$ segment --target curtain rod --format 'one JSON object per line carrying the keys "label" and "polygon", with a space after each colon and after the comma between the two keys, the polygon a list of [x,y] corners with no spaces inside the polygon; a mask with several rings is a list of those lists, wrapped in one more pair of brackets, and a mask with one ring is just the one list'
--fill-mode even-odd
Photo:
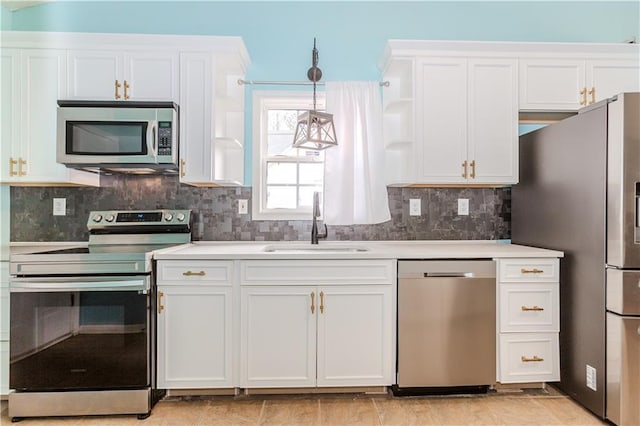
{"label": "curtain rod", "polygon": [[[313,85],[314,83],[310,81],[309,82],[301,81],[264,81],[248,80],[238,79],[237,82],[240,85],[296,85],[301,86]],[[390,87],[390,82],[388,81],[381,81],[379,86]],[[317,82],[316,85],[320,86],[324,86],[326,84],[323,82]]]}

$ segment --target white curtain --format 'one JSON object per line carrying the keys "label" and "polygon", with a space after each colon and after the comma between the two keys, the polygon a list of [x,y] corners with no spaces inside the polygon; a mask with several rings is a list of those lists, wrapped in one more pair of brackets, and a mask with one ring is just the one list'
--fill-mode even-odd
{"label": "white curtain", "polygon": [[382,105],[379,82],[375,81],[357,81],[353,82],[326,82],[326,112],[333,114],[334,123],[338,145],[325,150],[324,198],[323,222],[330,225],[374,224],[390,220],[387,190],[384,177],[384,150],[382,128]]}

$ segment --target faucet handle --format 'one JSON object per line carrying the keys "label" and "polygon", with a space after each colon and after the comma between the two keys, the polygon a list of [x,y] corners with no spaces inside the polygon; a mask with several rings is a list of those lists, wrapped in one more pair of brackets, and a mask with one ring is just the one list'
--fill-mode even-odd
{"label": "faucet handle", "polygon": [[324,231],[323,233],[317,235],[317,238],[322,239],[326,239],[328,236],[328,232],[327,225],[323,223]]}

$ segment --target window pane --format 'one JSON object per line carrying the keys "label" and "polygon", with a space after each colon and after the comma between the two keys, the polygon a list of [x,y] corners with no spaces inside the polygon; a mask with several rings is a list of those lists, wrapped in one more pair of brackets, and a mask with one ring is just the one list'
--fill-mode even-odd
{"label": "window pane", "polygon": [[302,184],[307,184],[322,185],[323,179],[324,167],[322,163],[300,163],[299,168],[300,172],[299,183]]}
{"label": "window pane", "polygon": [[296,187],[271,186],[267,186],[267,200],[266,204],[267,209],[278,209],[276,208],[297,209],[296,200]]}
{"label": "window pane", "polygon": [[320,192],[320,205],[322,206],[322,186],[303,186],[299,188],[299,207],[304,208],[312,208],[313,204],[313,192]]}
{"label": "window pane", "polygon": [[297,163],[267,162],[267,184],[297,184]]}
{"label": "window pane", "polygon": [[268,112],[268,133],[286,133],[293,134],[297,122],[298,110],[284,110],[270,109]]}
{"label": "window pane", "polygon": [[267,116],[268,121],[267,128],[268,132],[267,139],[267,152],[268,156],[284,155],[289,156],[294,156],[298,155],[297,150],[292,148],[293,139],[297,120],[297,110],[269,110]]}

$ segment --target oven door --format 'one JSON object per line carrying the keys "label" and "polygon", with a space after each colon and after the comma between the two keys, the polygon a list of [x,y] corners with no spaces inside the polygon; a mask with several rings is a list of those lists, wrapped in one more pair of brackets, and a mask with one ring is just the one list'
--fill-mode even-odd
{"label": "oven door", "polygon": [[150,387],[150,276],[110,277],[61,277],[11,278],[10,286],[10,388],[21,391],[134,389]]}

